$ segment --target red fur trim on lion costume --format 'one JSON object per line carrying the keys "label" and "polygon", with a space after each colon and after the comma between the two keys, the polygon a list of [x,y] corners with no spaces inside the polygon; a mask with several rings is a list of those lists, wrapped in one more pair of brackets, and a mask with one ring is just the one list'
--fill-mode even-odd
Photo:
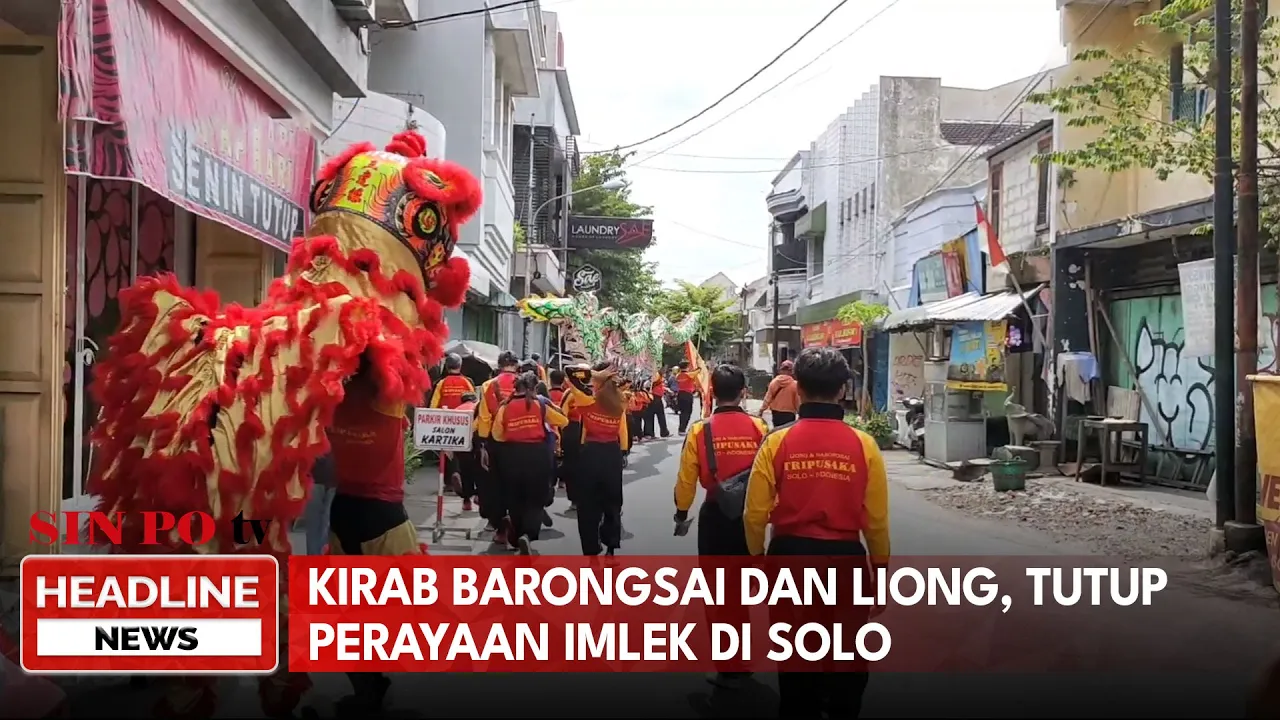
{"label": "red fur trim on lion costume", "polygon": [[[191,552],[182,546],[140,548],[141,528],[128,523],[142,511],[212,512],[206,476],[215,469],[213,433],[231,419],[227,409],[235,408],[243,417],[233,434],[235,462],[218,468],[217,536],[221,552],[234,552],[230,522],[240,510],[233,498],[248,494],[250,515],[286,524],[301,515],[306,498],[290,499],[284,491],[296,472],[309,492],[311,465],[329,449],[324,432],[344,394],[342,381],[356,370],[361,354],[368,359],[385,401],[418,404],[430,384],[426,369],[440,361],[448,334],[441,299],[427,295],[417,274],[402,270],[388,276],[375,252],[365,249],[344,253],[333,236],[295,242],[289,268],[306,268],[320,255],[351,274],[364,274],[380,296],[408,295],[416,305],[424,326],[411,327],[372,297],[332,301],[350,293],[341,283],[314,284],[294,273],[290,284],[274,283],[264,304],[253,309],[232,305],[220,310],[217,294],[181,287],[172,275],[144,279],[120,293],[121,330],[109,339],[106,356],[96,364],[91,392],[102,410],[92,436],[97,449],[92,481],[102,509],[125,512],[126,548],[136,551]],[[231,337],[219,385],[208,387],[184,413],[151,410],[161,390],[176,392],[209,378],[206,358],[216,355],[219,329],[249,329]],[[432,293],[448,301],[458,292],[458,277],[466,278],[466,261],[448,263],[443,285]],[[341,333],[337,342],[317,347],[314,334],[335,312]],[[275,416],[263,420],[262,400],[276,392],[283,394]],[[158,328],[166,330],[167,343],[148,353],[144,346]],[[299,363],[281,366],[275,352],[286,347],[297,351]],[[160,294],[178,299],[161,317]],[[258,360],[257,373],[243,371],[245,358]],[[159,451],[176,438],[180,443],[172,454]],[[254,446],[262,439],[269,439],[269,453]]]}
{"label": "red fur trim on lion costume", "polygon": [[464,258],[454,256],[450,258],[445,264],[435,269],[432,277],[433,287],[430,292],[433,297],[446,307],[455,307],[462,304],[465,299],[470,284],[470,271],[469,264]]}
{"label": "red fur trim on lion costume", "polygon": [[[410,161],[403,171],[404,182],[417,195],[445,206],[447,210],[447,217],[456,238],[456,228],[473,217],[480,207],[483,195],[479,182],[469,171],[454,163],[445,160],[426,158],[417,158]],[[444,186],[432,181],[431,176],[438,178]]]}
{"label": "red fur trim on lion costume", "polygon": [[363,153],[376,151],[376,146],[367,141],[353,144],[343,151],[326,162],[317,173],[317,181],[323,181],[333,180],[341,169],[354,157]]}
{"label": "red fur trim on lion costume", "polygon": [[425,156],[427,148],[426,139],[420,134],[411,130],[407,130],[393,136],[392,140],[385,147],[386,152],[394,153],[410,159]]}

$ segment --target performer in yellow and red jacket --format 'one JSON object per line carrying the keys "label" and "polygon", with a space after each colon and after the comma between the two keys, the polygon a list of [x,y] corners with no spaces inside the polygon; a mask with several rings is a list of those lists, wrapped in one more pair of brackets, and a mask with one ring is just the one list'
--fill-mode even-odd
{"label": "performer in yellow and red jacket", "polygon": [[622,480],[625,455],[631,448],[626,418],[626,400],[615,372],[609,362],[601,362],[592,367],[574,366],[566,369],[570,408],[580,411],[580,444],[570,485],[577,508],[578,531],[583,555],[594,556],[603,552],[612,556],[621,545]]}
{"label": "performer in yellow and red jacket", "polygon": [[514,542],[515,538],[508,538],[508,519],[509,509],[506,505],[507,496],[500,482],[499,457],[491,438],[493,420],[503,401],[514,393],[518,375],[519,359],[511,351],[503,351],[498,358],[499,373],[482,384],[479,393],[476,433],[481,442],[478,449],[481,472],[476,479],[482,516],[495,532],[494,542],[500,545]]}
{"label": "performer in yellow and red jacket", "polygon": [[429,404],[431,408],[455,409],[461,405],[463,395],[475,392],[475,387],[471,380],[461,373],[462,361],[461,357],[453,352],[445,357],[445,373],[437,382],[432,392]]}
{"label": "performer in yellow and red jacket", "polygon": [[526,372],[517,377],[512,394],[503,401],[493,419],[491,436],[498,458],[499,481],[506,497],[510,519],[506,542],[523,555],[531,554],[530,544],[538,540],[550,489],[549,484],[553,469],[553,428],[563,428],[569,421],[548,399],[538,395],[536,389],[540,381],[534,372]]}
{"label": "performer in yellow and red jacket", "polygon": [[[732,516],[726,513],[721,501],[722,484],[749,472],[756,454],[768,430],[763,421],[748,414],[742,406],[747,390],[746,376],[740,368],[721,364],[711,375],[711,390],[717,405],[712,413],[692,425],[685,438],[675,489],[676,535],[687,533],[690,511],[700,485],[705,494],[697,516],[697,552],[703,556],[743,556],[748,554],[740,511]],[[715,685],[732,689],[751,674],[723,669],[714,678]],[[718,612],[710,612],[709,620],[737,624],[750,621],[743,613],[723,608]]]}
{"label": "performer in yellow and red jacket", "polygon": [[[746,493],[744,524],[746,546],[753,556],[766,553],[766,526],[773,525],[767,552],[771,555],[802,556],[849,556],[875,568],[888,565],[890,554],[888,487],[884,461],[874,438],[845,424],[840,400],[851,371],[839,349],[814,347],[803,350],[793,364],[800,402],[797,421],[767,434],[753,462]],[[857,716],[868,675],[864,672],[841,673],[838,683],[812,683],[813,672],[792,672],[784,662],[779,669],[780,717],[817,717],[825,710],[833,716]]]}

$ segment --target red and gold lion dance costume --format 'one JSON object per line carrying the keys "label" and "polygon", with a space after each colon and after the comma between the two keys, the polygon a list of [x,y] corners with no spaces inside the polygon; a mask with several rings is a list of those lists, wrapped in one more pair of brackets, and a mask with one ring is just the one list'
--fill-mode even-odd
{"label": "red and gold lion dance costume", "polygon": [[[216,518],[216,537],[204,547],[184,547],[175,533],[163,548],[141,548],[142,527],[125,525],[125,552],[210,553],[271,553],[283,559],[290,553],[289,525],[302,514],[310,489],[312,464],[330,449],[325,430],[344,396],[344,382],[365,359],[383,402],[417,405],[430,387],[427,369],[440,361],[448,334],[443,309],[461,304],[469,283],[469,269],[464,259],[452,257],[459,227],[477,212],[482,198],[476,178],[458,165],[425,157],[426,142],[418,133],[404,132],[380,151],[367,142],[351,147],[321,168],[310,199],[314,220],[306,237],[294,240],[286,275],[272,283],[265,301],[256,307],[220,306],[217,294],[181,287],[171,275],[145,279],[121,294],[122,328],[110,339],[107,359],[96,366],[93,393],[103,409],[93,435],[99,460],[92,481],[103,511],[123,513],[127,524],[143,511],[206,512]],[[263,681],[261,693],[265,713],[275,716],[291,713],[310,684],[305,676],[282,672]],[[161,709],[164,714],[195,716],[212,714],[212,683],[205,677],[183,681],[184,692],[170,693]],[[233,517],[270,519],[269,535],[262,546],[236,548],[232,538]]]}

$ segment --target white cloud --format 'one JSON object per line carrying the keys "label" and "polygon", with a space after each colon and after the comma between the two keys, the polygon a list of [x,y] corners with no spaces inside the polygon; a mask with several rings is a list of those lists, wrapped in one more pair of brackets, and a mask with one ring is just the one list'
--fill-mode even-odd
{"label": "white cloud", "polygon": [[[986,88],[1008,82],[1061,62],[1055,0],[902,0],[892,9],[772,93],[682,145],[631,170],[635,201],[653,206],[658,243],[649,253],[664,280],[685,279],[697,283],[721,271],[741,284],[765,273],[768,214],[763,205],[771,179],[787,158],[808,145],[839,114],[882,75],[941,77],[947,85]],[[581,148],[594,151],[646,138],[694,114],[763,65],[831,8],[834,0],[543,0],[543,9],[558,13],[564,38],[565,57],[582,126]],[[668,136],[640,147],[637,161],[711,124],[798,68],[886,6],[890,0],[853,0],[780,62],[711,112]],[[712,239],[706,232],[735,242]]]}

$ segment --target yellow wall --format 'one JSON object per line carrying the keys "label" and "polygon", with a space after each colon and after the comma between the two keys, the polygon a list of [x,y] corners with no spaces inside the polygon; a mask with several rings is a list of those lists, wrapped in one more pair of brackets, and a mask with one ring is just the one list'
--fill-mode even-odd
{"label": "yellow wall", "polygon": [[4,414],[0,443],[0,577],[16,574],[18,560],[28,552],[28,518],[38,510],[56,510],[60,496],[62,418],[63,294],[65,282],[65,179],[61,166],[61,134],[56,114],[58,84],[55,39],[6,34],[0,25],[0,146],[0,247],[4,247],[4,261],[0,263],[0,413]]}
{"label": "yellow wall", "polygon": [[[1074,186],[1060,188],[1059,217],[1059,232],[1068,232],[1211,196],[1212,184],[1198,175],[1178,174],[1162,182],[1150,170],[1136,169],[1113,174],[1095,170],[1076,170]],[[1068,57],[1072,58],[1084,49],[1102,47],[1121,52],[1141,45],[1153,49],[1164,49],[1169,45],[1167,40],[1151,30],[1133,26],[1136,18],[1157,8],[1158,2],[1152,1],[1112,7],[1097,15],[1103,6],[1098,4],[1073,3],[1064,7],[1061,14],[1063,39],[1068,43]],[[1079,148],[1099,135],[1099,129],[1068,127],[1065,121],[1061,123],[1059,147],[1063,149]],[[1081,63],[1073,60],[1063,76],[1064,83],[1093,76],[1105,68],[1106,62]],[[1153,118],[1169,117],[1168,98],[1164,98],[1150,110]]]}

